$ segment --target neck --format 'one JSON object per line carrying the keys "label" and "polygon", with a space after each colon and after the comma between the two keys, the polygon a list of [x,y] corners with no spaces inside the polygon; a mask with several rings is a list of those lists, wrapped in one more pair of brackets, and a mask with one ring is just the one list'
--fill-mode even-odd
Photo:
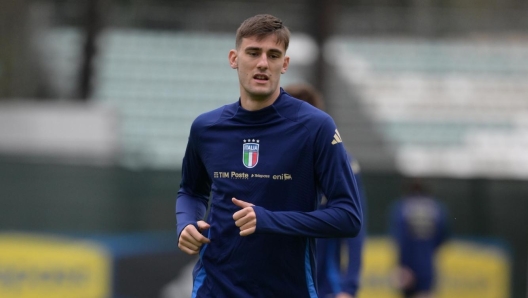
{"label": "neck", "polygon": [[279,88],[270,95],[261,97],[252,96],[244,92],[241,92],[240,101],[241,107],[248,111],[256,111],[267,107],[273,104],[277,99],[280,94],[280,90]]}

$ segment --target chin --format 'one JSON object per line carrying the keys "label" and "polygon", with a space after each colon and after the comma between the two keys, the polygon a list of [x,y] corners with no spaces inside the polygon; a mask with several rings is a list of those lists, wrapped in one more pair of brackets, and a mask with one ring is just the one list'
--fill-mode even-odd
{"label": "chin", "polygon": [[254,88],[256,89],[250,90],[248,90],[248,94],[253,97],[258,98],[265,98],[270,96],[273,94],[273,90],[269,90],[267,87],[265,90]]}

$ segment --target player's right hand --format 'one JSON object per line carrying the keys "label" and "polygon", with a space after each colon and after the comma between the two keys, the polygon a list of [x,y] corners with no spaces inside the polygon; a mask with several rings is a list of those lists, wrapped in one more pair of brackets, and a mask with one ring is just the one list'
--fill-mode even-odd
{"label": "player's right hand", "polygon": [[194,255],[199,253],[200,248],[202,245],[210,242],[211,241],[200,233],[210,228],[210,225],[204,221],[198,221],[197,224],[199,232],[194,225],[190,224],[185,227],[180,234],[178,242],[178,247],[184,252],[191,255]]}

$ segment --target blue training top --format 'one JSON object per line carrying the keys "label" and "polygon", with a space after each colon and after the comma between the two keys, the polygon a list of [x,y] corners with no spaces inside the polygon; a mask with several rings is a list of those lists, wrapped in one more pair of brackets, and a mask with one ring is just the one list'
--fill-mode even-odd
{"label": "blue training top", "polygon": [[[334,122],[330,116],[309,104],[290,96],[281,89],[280,95],[272,105],[257,111],[247,111],[237,102],[201,115],[193,122],[182,168],[182,179],[176,205],[177,231],[179,236],[184,227],[204,218],[211,193],[210,209],[206,221],[212,226],[205,233],[211,242],[201,247],[200,257],[194,271],[194,285],[192,297],[304,297],[317,298],[315,276],[315,237],[352,237],[358,234],[361,227],[362,215],[357,185],[350,166],[348,157]],[[232,203],[232,197],[254,204],[257,221],[255,234],[241,237],[232,217],[240,208]],[[323,192],[328,199],[327,208],[323,210],[318,209]]]}
{"label": "blue training top", "polygon": [[446,211],[443,205],[433,198],[428,196],[417,195],[415,196],[407,196],[395,202],[391,208],[391,224],[390,228],[391,234],[398,248],[398,260],[400,265],[410,268],[414,273],[416,280],[411,291],[428,291],[432,289],[434,285],[435,275],[434,260],[436,252],[440,245],[444,243],[448,237],[449,233]]}

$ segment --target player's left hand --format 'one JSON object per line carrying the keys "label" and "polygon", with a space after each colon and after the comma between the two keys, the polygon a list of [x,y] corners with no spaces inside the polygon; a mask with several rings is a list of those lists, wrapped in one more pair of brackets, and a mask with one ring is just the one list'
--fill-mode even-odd
{"label": "player's left hand", "polygon": [[348,293],[344,292],[342,292],[338,293],[335,297],[336,298],[354,298],[354,296]]}
{"label": "player's left hand", "polygon": [[257,220],[256,215],[253,208],[252,209],[253,204],[234,198],[232,198],[232,202],[239,207],[243,208],[233,214],[233,218],[235,221],[235,225],[240,228],[240,236],[247,236],[254,233],[256,229],[256,224]]}

